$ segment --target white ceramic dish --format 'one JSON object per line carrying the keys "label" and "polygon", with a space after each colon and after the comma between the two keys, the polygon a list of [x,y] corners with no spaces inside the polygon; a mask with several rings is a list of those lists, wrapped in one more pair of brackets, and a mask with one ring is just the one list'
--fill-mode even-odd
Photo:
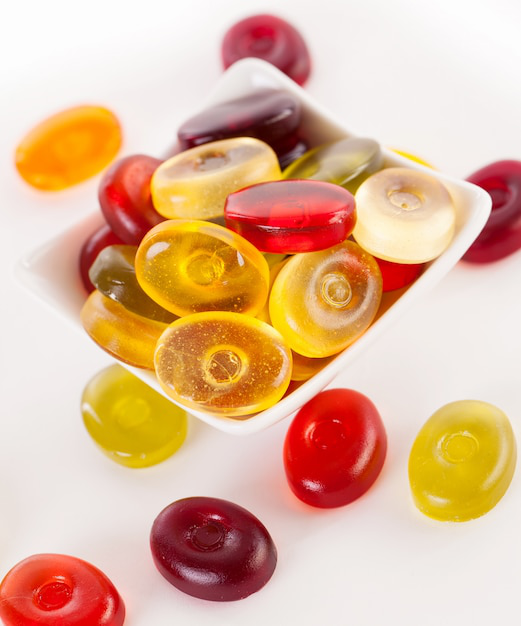
{"label": "white ceramic dish", "polygon": [[[223,431],[234,434],[250,434],[261,430],[292,414],[333,380],[337,374],[349,365],[401,316],[406,307],[419,299],[445,275],[463,255],[479,233],[486,221],[491,209],[490,197],[478,187],[436,172],[431,172],[445,183],[457,206],[456,236],[443,254],[431,263],[419,279],[388,308],[358,341],[339,355],[321,371],[269,409],[248,418],[239,420],[193,411],[189,411],[203,421]],[[91,341],[80,324],[79,315],[85,296],[77,271],[78,251],[86,236],[102,223],[102,215],[97,213],[25,256],[17,266],[17,277],[31,292],[85,335],[85,341]],[[234,65],[224,74],[205,104],[210,105],[249,93],[253,88],[268,87],[285,89],[298,97],[303,107],[303,124],[313,146],[337,138],[355,134],[332,116],[303,90],[272,66],[259,60],[247,59]],[[410,168],[425,168],[384,149],[386,165],[406,165]],[[160,392],[159,385],[153,373],[128,367],[138,376]]]}

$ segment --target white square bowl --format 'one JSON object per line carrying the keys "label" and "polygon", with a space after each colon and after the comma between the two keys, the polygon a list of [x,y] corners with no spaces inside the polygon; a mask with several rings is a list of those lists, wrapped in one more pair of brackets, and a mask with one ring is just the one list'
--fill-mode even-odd
{"label": "white square bowl", "polygon": [[[456,205],[457,217],[455,237],[443,254],[433,261],[419,278],[405,291],[384,295],[384,311],[360,339],[342,352],[318,373],[287,395],[274,406],[247,418],[231,418],[190,410],[189,413],[222,431],[234,434],[249,434],[262,430],[291,415],[327,385],[385,331],[389,332],[392,323],[402,315],[404,310],[428,291],[455,265],[476,238],[486,222],[491,210],[491,197],[479,187],[432,170],[427,170],[434,176],[440,179],[448,189]],[[16,274],[21,283],[85,336],[85,341],[91,341],[80,322],[80,312],[86,297],[78,272],[79,251],[86,237],[103,223],[103,216],[98,212],[27,255],[17,264]],[[245,95],[258,88],[268,87],[286,90],[298,98],[302,104],[303,114],[302,124],[307,138],[313,146],[347,136],[355,135],[295,83],[268,63],[255,59],[245,59],[235,64],[226,71],[205,104],[207,106]],[[394,165],[426,170],[421,166],[382,147],[386,167]],[[120,363],[157,391],[163,393],[153,373]]]}

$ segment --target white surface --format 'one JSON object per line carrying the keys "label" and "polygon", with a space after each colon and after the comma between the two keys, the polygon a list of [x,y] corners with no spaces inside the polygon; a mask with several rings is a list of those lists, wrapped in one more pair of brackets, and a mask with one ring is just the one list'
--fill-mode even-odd
{"label": "white surface", "polygon": [[[79,400],[84,384],[110,360],[17,286],[11,272],[14,260],[95,210],[96,179],[59,194],[41,194],[25,186],[12,166],[13,148],[27,129],[50,113],[80,102],[104,103],[118,113],[126,132],[124,152],[162,153],[182,121],[198,108],[220,76],[219,47],[223,31],[238,18],[264,10],[290,18],[306,37],[314,59],[314,75],[305,89],[357,133],[373,136],[386,145],[418,154],[452,176],[463,176],[498,158],[521,158],[521,80],[521,41],[518,35],[521,7],[515,0],[420,3],[408,0],[347,3],[342,1],[265,3],[191,1],[134,3],[91,1],[80,11],[74,3],[33,1],[4,9],[0,42],[1,125],[0,174],[4,236],[0,254],[3,284],[0,365],[3,404],[0,443],[3,508],[0,518],[0,573],[36,552],[63,552],[89,560],[109,575],[127,603],[127,626],[267,624],[457,625],[515,624],[520,575],[521,482],[518,470],[504,499],[485,517],[460,525],[436,523],[416,512],[410,499],[406,472],[409,449],[418,430],[435,409],[450,401],[472,397],[494,403],[506,412],[521,442],[521,338],[520,253],[486,267],[459,265],[431,292],[404,313],[402,318],[334,381],[333,386],[349,386],[367,394],[379,408],[389,433],[389,453],[382,475],[367,495],[346,508],[328,512],[311,510],[291,497],[282,471],[281,450],[287,422],[240,440],[193,420],[190,436],[182,451],[160,466],[135,472],[109,462],[91,443],[81,423]],[[260,517],[278,545],[279,561],[274,577],[261,592],[239,603],[220,605],[195,600],[172,589],[155,571],[149,554],[148,535],[154,516],[169,502],[188,495],[210,495],[232,499]]]}

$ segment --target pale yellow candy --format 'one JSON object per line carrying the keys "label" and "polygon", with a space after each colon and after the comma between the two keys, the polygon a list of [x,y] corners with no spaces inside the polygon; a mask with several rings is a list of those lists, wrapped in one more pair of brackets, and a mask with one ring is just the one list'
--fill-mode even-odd
{"label": "pale yellow candy", "polygon": [[281,171],[276,154],[269,145],[255,138],[240,137],[213,142],[192,148],[173,156],[158,167],[151,180],[151,194],[155,209],[164,217],[169,218],[212,219],[223,216],[225,201],[228,195],[240,189],[257,183],[281,179]]}

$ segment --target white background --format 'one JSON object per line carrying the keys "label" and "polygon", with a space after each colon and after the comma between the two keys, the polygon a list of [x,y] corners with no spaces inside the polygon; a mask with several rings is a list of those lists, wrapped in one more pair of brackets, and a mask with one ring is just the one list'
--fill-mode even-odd
{"label": "white background", "polygon": [[[238,19],[258,12],[273,12],[292,21],[307,39],[314,61],[313,75],[305,88],[357,134],[375,137],[384,145],[412,152],[452,175],[464,177],[485,164],[501,158],[521,158],[521,5],[515,0],[433,1],[302,2],[176,1],[121,2],[93,0],[83,5],[57,0],[6,3],[0,12],[0,213],[2,217],[0,361],[1,406],[0,435],[0,576],[23,557],[40,552],[59,552],[81,557],[100,567],[114,582],[126,602],[128,626],[271,624],[429,625],[434,624],[475,625],[515,623],[521,577],[521,481],[518,471],[504,499],[485,517],[461,525],[436,523],[414,510],[406,477],[408,453],[418,429],[435,410],[449,401],[470,398],[488,401],[505,410],[521,442],[521,252],[489,266],[458,265],[423,301],[417,304],[332,385],[356,388],[370,397],[381,411],[389,437],[389,455],[380,479],[368,494],[348,507],[332,511],[311,510],[294,499],[285,483],[280,450],[289,420],[250,438],[225,435],[193,420],[188,441],[179,453],[158,467],[134,471],[115,465],[98,452],[83,428],[78,404],[84,385],[110,360],[84,337],[74,333],[16,284],[11,269],[18,258],[96,209],[97,178],[62,193],[37,193],[19,178],[12,163],[16,144],[28,129],[48,115],[78,103],[100,103],[116,112],[126,132],[122,155],[139,152],[160,155],[173,143],[178,125],[198,108],[221,74],[219,51],[224,31]],[[255,513],[269,529],[277,545],[280,559],[273,578],[261,592],[237,603],[215,604],[185,596],[166,583],[153,568],[147,538],[154,517],[171,501],[190,495],[209,495],[231,499]]]}

